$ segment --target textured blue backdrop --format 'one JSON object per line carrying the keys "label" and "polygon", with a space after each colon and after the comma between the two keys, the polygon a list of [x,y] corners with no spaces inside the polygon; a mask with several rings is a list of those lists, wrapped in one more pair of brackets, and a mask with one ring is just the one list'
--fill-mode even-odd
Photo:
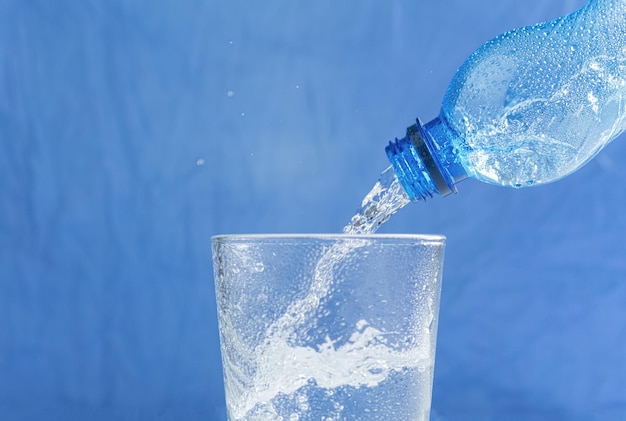
{"label": "textured blue backdrop", "polygon": [[[582,4],[582,0],[477,1],[455,0],[399,0],[384,2],[198,0],[0,1],[0,420],[81,419],[225,419],[209,236],[220,233],[267,232],[337,232],[387,165],[383,149],[389,139],[401,135],[417,116],[426,121],[436,115],[449,79],[465,57],[486,40],[505,30],[566,14]],[[467,181],[459,185],[459,195],[407,206],[383,228],[383,232],[442,233],[448,236],[433,407],[445,419],[620,419],[626,417],[626,201],[626,141],[618,139],[582,170],[555,184],[517,191]]]}

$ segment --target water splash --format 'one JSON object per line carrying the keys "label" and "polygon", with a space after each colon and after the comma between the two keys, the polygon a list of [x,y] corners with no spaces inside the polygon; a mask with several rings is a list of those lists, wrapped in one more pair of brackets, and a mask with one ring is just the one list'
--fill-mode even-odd
{"label": "water splash", "polygon": [[[354,332],[346,343],[339,346],[329,337],[315,348],[308,346],[293,346],[288,344],[284,337],[273,338],[259,349],[260,353],[257,358],[258,369],[254,382],[254,393],[246,395],[231,410],[236,419],[253,419],[257,416],[264,415],[258,419],[280,419],[281,406],[276,402],[281,398],[298,395],[300,404],[310,405],[308,394],[300,392],[305,388],[322,389],[326,391],[335,391],[348,388],[355,389],[376,387],[387,380],[392,374],[410,370],[423,376],[431,376],[433,368],[429,342],[400,351],[387,345],[386,340],[387,333],[371,326],[364,319],[356,324]],[[427,407],[427,402],[420,407]]]}

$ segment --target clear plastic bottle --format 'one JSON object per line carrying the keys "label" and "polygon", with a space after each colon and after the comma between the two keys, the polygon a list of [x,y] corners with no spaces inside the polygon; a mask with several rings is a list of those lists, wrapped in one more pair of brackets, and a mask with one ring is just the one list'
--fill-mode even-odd
{"label": "clear plastic bottle", "polygon": [[626,129],[626,0],[589,0],[585,6],[566,16],[547,22],[510,31],[486,43],[471,55],[455,74],[446,92],[439,116],[426,124],[420,122],[408,128],[406,137],[390,143],[386,151],[398,179],[410,200],[423,200],[436,194],[445,195],[456,191],[455,184],[468,177],[489,183],[517,188],[555,181],[575,171],[592,158],[607,144]]}

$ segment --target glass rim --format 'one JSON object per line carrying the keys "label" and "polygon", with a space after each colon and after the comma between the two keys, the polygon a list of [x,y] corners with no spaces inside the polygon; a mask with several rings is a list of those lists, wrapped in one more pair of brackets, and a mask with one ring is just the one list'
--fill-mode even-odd
{"label": "glass rim", "polygon": [[439,243],[444,244],[446,241],[446,236],[441,234],[410,234],[406,233],[394,234],[381,233],[365,234],[329,233],[257,233],[253,234],[221,234],[211,236],[211,242],[238,241],[283,240],[304,240],[308,239],[315,240],[330,240],[334,241],[338,240],[351,239],[386,240],[411,240],[420,242]]}

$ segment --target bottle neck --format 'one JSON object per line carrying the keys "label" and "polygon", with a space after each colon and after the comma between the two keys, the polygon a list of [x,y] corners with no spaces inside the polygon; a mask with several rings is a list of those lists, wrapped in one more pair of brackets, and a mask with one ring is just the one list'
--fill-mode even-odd
{"label": "bottle neck", "polygon": [[398,178],[410,200],[414,201],[427,199],[437,194],[446,196],[456,191],[455,184],[467,177],[465,170],[458,164],[451,144],[451,140],[447,134],[443,123],[439,117],[423,126],[418,119],[415,124],[407,128],[407,133],[405,137],[389,143],[386,149],[387,155]]}

